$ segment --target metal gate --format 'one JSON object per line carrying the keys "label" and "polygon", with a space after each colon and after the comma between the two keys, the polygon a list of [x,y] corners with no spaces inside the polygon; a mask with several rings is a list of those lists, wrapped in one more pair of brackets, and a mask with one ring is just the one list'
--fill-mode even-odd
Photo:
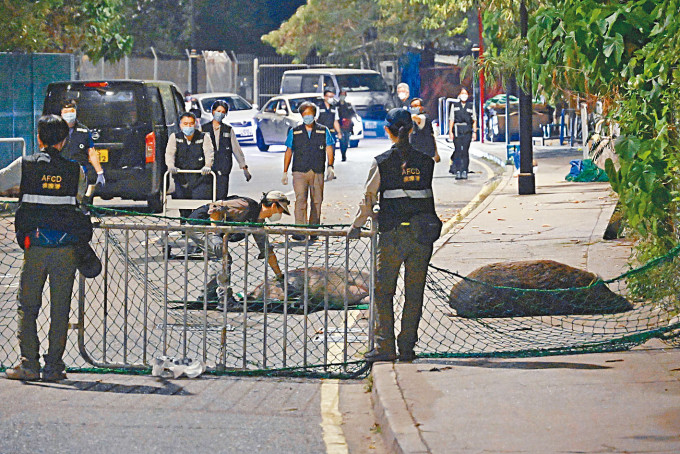
{"label": "metal gate", "polygon": [[[96,230],[93,245],[103,263],[103,274],[94,280],[81,280],[79,286],[78,345],[82,357],[92,366],[112,368],[147,368],[153,359],[161,356],[200,359],[215,370],[246,370],[318,368],[326,372],[351,373],[370,346],[374,276],[375,233],[365,232],[358,240],[348,240],[344,230],[276,227],[230,226],[226,227],[161,225],[148,218],[148,223],[102,223]],[[268,263],[272,252],[287,279],[278,282]],[[306,241],[293,241],[291,234],[306,234]],[[218,252],[215,246],[218,237],[223,237]],[[227,241],[244,235],[245,239],[235,242]]]}
{"label": "metal gate", "polygon": [[262,57],[254,59],[253,65],[254,79],[254,92],[253,99],[260,107],[273,97],[279,95],[282,76],[286,70],[329,67],[327,62],[320,58],[311,58],[306,60],[306,63],[297,64],[291,63],[292,59],[288,57]]}

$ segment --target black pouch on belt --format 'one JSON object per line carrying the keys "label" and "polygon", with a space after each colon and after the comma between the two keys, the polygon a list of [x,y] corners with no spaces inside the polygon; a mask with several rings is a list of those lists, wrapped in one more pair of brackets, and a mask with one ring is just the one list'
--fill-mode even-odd
{"label": "black pouch on belt", "polygon": [[411,218],[409,221],[411,231],[418,243],[429,246],[433,244],[440,236],[442,227],[443,226],[442,222],[435,213],[419,213]]}
{"label": "black pouch on belt", "polygon": [[77,269],[85,278],[95,278],[102,272],[102,265],[100,260],[92,248],[89,243],[80,244],[76,245],[76,251]]}

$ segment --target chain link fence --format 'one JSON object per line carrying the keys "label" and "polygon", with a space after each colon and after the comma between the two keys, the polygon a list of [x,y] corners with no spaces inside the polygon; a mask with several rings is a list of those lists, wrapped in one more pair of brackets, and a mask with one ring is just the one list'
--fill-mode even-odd
{"label": "chain link fence", "polygon": [[[360,239],[350,241],[337,226],[311,230],[288,226],[222,226],[180,225],[178,221],[160,216],[128,216],[115,214],[100,217],[92,243],[105,268],[97,279],[80,280],[74,290],[71,326],[65,360],[72,369],[95,367],[148,370],[153,359],[163,356],[204,360],[214,373],[242,373],[318,375],[339,377],[356,376],[366,371],[363,355],[372,345],[372,304],[375,276],[376,236],[366,231]],[[655,336],[676,344],[680,328],[677,312],[679,295],[667,289],[679,289],[680,246],[665,256],[609,281],[595,281],[581,287],[541,289],[487,282],[430,266],[416,352],[420,357],[483,356],[530,356],[582,352],[626,350]],[[19,359],[16,331],[16,298],[22,254],[14,238],[12,205],[5,204],[0,220],[0,243],[5,253],[0,261],[0,369],[16,364]],[[49,316],[48,290],[39,320],[39,337],[46,340]],[[396,328],[398,332],[403,297],[403,282],[400,278],[395,299]],[[273,252],[286,278],[280,283],[266,261]],[[649,293],[649,281],[661,277],[667,284],[665,292]],[[476,295],[481,303],[476,306],[462,305]],[[306,235],[304,241],[294,241],[292,234]],[[257,242],[258,236],[266,235],[267,243]]]}

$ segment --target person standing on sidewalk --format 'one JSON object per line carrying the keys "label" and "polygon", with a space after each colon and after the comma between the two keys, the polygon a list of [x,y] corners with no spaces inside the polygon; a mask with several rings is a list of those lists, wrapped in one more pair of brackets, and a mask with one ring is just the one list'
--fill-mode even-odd
{"label": "person standing on sidewalk", "polygon": [[106,182],[103,169],[99,160],[99,154],[94,147],[94,143],[91,132],[84,124],[77,120],[77,115],[76,102],[71,99],[63,103],[61,110],[61,117],[67,122],[69,129],[68,141],[63,151],[63,157],[77,161],[82,167],[90,184],[95,184],[104,186]]}
{"label": "person standing on sidewalk", "polygon": [[432,120],[424,110],[422,98],[413,98],[411,102],[410,112],[414,123],[413,131],[410,136],[410,142],[413,147],[418,150],[434,159],[436,163],[440,162],[440,157],[438,152],[432,124]]}
{"label": "person standing on sidewalk", "polygon": [[339,94],[339,100],[337,108],[338,110],[339,123],[341,131],[339,141],[342,161],[346,161],[346,155],[353,129],[353,118],[357,115],[353,105],[346,100],[347,90],[341,90]]}
{"label": "person standing on sidewalk", "polygon": [[249,182],[252,177],[245,161],[245,157],[231,126],[222,122],[229,112],[229,104],[223,100],[216,100],[211,107],[213,118],[209,125],[203,126],[210,137],[214,151],[214,161],[211,169],[216,173],[216,199],[219,200],[225,199],[228,195],[229,181],[230,173],[233,166],[232,154],[243,171],[246,181]]}
{"label": "person standing on sidewalk", "polygon": [[[390,150],[376,157],[370,168],[364,198],[360,204],[358,213],[348,232],[348,238],[356,238],[368,217],[372,215],[374,205],[379,202],[377,269],[375,299],[376,317],[375,336],[375,348],[364,355],[368,362],[397,360],[397,345],[401,362],[414,360],[418,328],[421,316],[426,275],[433,248],[432,244],[441,231],[441,222],[436,215],[432,187],[434,164],[433,159],[413,148],[408,141],[413,125],[411,114],[406,110],[398,108],[389,111],[386,118],[386,131],[393,144]],[[400,332],[395,345],[393,300],[402,263],[404,264],[405,298]]]}
{"label": "person standing on sidewalk", "polygon": [[79,210],[78,204],[85,194],[87,183],[84,171],[78,163],[60,155],[68,139],[69,127],[65,120],[55,115],[46,115],[38,120],[38,143],[41,150],[32,155],[19,158],[0,171],[0,192],[19,185],[20,189],[20,205],[16,212],[15,227],[18,244],[25,250],[19,285],[18,331],[21,359],[21,364],[6,372],[7,378],[27,381],[40,379],[40,344],[37,332],[37,320],[42,302],[43,287],[48,276],[50,284],[50,312],[49,345],[42,374],[43,381],[58,381],[66,378],[63,356],[66,345],[71,298],[76,269],[78,265],[79,247],[90,241],[92,234],[92,227],[88,217]]}
{"label": "person standing on sidewalk", "polygon": [[[207,134],[196,130],[196,116],[190,112],[184,112],[180,118],[180,132],[172,133],[168,139],[165,156],[166,165],[168,170],[174,177],[175,187],[174,196],[178,199],[199,199],[207,200],[212,199],[212,177],[207,176],[211,173],[214,159],[214,150],[210,139]],[[201,170],[201,175],[195,173],[179,174],[177,170]],[[193,211],[189,209],[181,209],[180,213],[182,217],[186,217]]]}
{"label": "person standing on sidewalk", "polygon": [[[284,158],[284,170],[281,182],[284,186],[288,184],[288,171],[292,159],[293,183],[296,198],[294,213],[296,224],[301,225],[305,224],[320,225],[321,207],[323,199],[324,183],[324,170],[326,166],[326,182],[335,179],[334,166],[334,140],[328,128],[315,122],[317,106],[310,102],[303,102],[297,111],[303,116],[303,124],[290,129],[286,141],[286,150]],[[298,241],[304,240],[305,236],[296,234],[291,237]],[[308,195],[311,200],[311,206],[308,218],[307,216],[307,205]]]}
{"label": "person standing on sidewalk", "polygon": [[473,134],[477,129],[476,116],[473,102],[468,102],[469,95],[467,89],[463,87],[459,92],[458,101],[454,101],[453,103],[449,121],[449,136],[454,144],[454,151],[451,158],[453,162],[448,173],[454,174],[457,180],[468,178],[469,166],[469,149],[472,139]]}

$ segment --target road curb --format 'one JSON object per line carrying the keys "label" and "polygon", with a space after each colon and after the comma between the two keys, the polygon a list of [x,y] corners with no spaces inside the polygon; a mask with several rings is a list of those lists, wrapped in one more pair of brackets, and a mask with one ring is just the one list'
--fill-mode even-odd
{"label": "road curb", "polygon": [[372,400],[375,417],[381,428],[381,432],[387,451],[391,453],[404,454],[411,454],[428,453],[429,451],[423,440],[407,407],[397,381],[396,372],[393,363],[375,363],[372,370],[373,383],[372,394]]}

